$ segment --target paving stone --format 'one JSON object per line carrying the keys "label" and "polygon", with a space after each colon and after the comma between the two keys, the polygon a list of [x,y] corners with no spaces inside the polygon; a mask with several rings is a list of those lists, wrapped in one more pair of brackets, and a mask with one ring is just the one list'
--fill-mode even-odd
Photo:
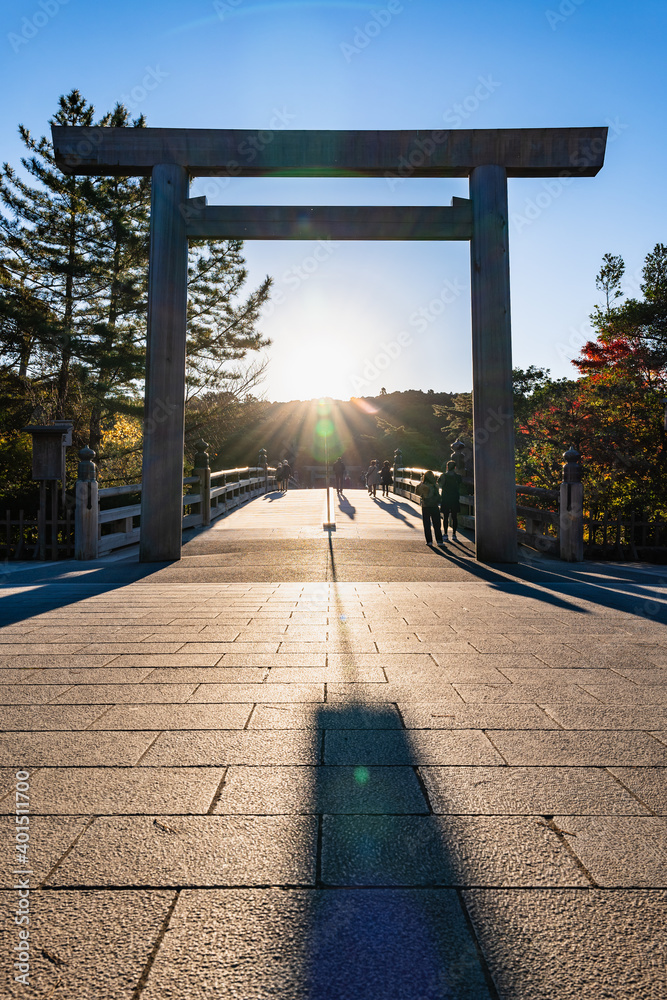
{"label": "paving stone", "polygon": [[[466,703],[482,702],[505,703],[542,703],[554,700],[554,686],[549,684],[535,685],[508,682],[502,685],[492,684],[477,684],[455,683],[455,690]],[[558,700],[596,704],[600,703],[591,694],[573,685],[561,684],[558,688]]]}
{"label": "paving stone", "polygon": [[667,725],[667,706],[637,705],[626,706],[618,705],[609,706],[597,705],[579,705],[559,702],[542,704],[544,711],[565,729],[589,729],[632,730],[650,730],[657,726]]}
{"label": "paving stone", "polygon": [[375,701],[392,702],[423,702],[431,699],[441,701],[450,700],[459,705],[463,703],[454,686],[445,682],[389,684],[383,686],[372,684],[333,682],[327,685],[327,703],[360,702],[371,703]]}
{"label": "paving stone", "polygon": [[[103,997],[107,1000],[132,1000],[143,971],[147,964],[175,894],[171,891],[133,891],[113,892],[103,891],[87,892],[32,890],[31,895],[30,931],[31,937],[30,988],[5,978],[6,997],[21,1000],[28,995],[36,1000],[54,1000],[59,997],[86,1000]],[[14,893],[4,892],[0,894],[0,920],[10,948],[17,942],[17,929],[13,922]]]}
{"label": "paving stone", "polygon": [[163,654],[176,653],[184,645],[180,642],[164,642],[146,641],[142,642],[122,641],[110,641],[108,642],[93,642],[81,648],[79,652],[97,654],[115,653],[120,654]]}
{"label": "paving stone", "polygon": [[125,734],[120,741],[116,733],[86,731],[66,733],[58,732],[18,732],[0,733],[0,764],[25,768],[44,766],[65,767],[88,766],[125,766],[135,764],[156,737],[154,732],[134,732]]}
{"label": "paving stone", "polygon": [[501,705],[485,703],[468,705],[434,701],[425,703],[402,702],[399,706],[401,714],[407,729],[507,729],[511,730],[532,729],[553,729],[553,721],[541,708],[535,705],[519,703],[508,705]]}
{"label": "paving stone", "polygon": [[361,731],[333,730],[325,734],[324,759],[325,764],[349,765],[432,764],[503,764],[502,758],[495,750],[483,733],[478,731],[423,731],[397,732],[377,730]]}
{"label": "paving stone", "polygon": [[107,667],[78,668],[46,668],[38,669],[32,668],[25,670],[20,669],[12,670],[8,668],[2,671],[2,679],[9,683],[66,685],[91,684],[139,683],[150,675],[152,669],[138,668],[118,669],[112,666]]}
{"label": "paving stone", "polygon": [[113,667],[131,667],[170,668],[193,667],[214,667],[220,660],[220,656],[215,653],[207,655],[203,654],[184,654],[180,652],[169,654],[114,654],[113,659]]}
{"label": "paving stone", "polygon": [[648,812],[602,768],[508,767],[439,767],[425,766],[420,769],[429,797],[433,812],[445,814],[489,814],[548,815],[560,814],[607,815],[642,815]]}
{"label": "paving stone", "polygon": [[461,683],[506,683],[507,679],[499,670],[492,666],[448,666],[444,663],[438,666],[432,663],[425,669],[415,670],[408,665],[406,668],[400,667],[387,668],[385,672],[390,683],[395,684],[404,684],[413,681],[424,683],[436,683],[440,681],[448,684]]}
{"label": "paving stone", "polygon": [[[17,657],[25,655],[33,656],[47,654],[59,655],[72,654],[82,651],[86,646],[85,641],[74,642],[70,643],[64,642],[34,641],[30,643],[24,642],[29,636],[22,636],[19,643],[14,636],[14,641],[5,643],[0,646],[0,651],[3,657]],[[106,652],[103,650],[91,650],[91,652]]]}
{"label": "paving stone", "polygon": [[248,654],[231,651],[224,654],[223,658],[218,658],[218,665],[225,667],[233,666],[272,667],[278,665],[286,667],[324,667],[327,663],[327,656],[325,652],[301,653],[295,653],[289,654],[282,651],[278,654]]}
{"label": "paving stone", "polygon": [[264,668],[240,667],[171,667],[169,668],[156,668],[150,675],[148,679],[150,683],[191,683],[195,684],[222,683],[263,683],[269,675],[268,669]]}
{"label": "paving stone", "polygon": [[651,766],[667,764],[667,748],[648,734],[637,732],[575,731],[511,732],[495,730],[488,733],[492,741],[509,765],[574,766]]}
{"label": "paving stone", "polygon": [[556,837],[532,818],[521,817],[367,816],[325,816],[323,822],[322,849],[322,880],[330,885],[474,886],[589,886],[588,881]]}
{"label": "paving stone", "polygon": [[334,667],[340,667],[355,666],[360,668],[365,667],[381,667],[386,669],[397,668],[403,668],[417,674],[421,671],[431,669],[434,665],[434,661],[430,655],[423,653],[397,654],[380,653],[376,652],[368,653],[359,653],[355,650],[351,653],[328,653],[327,666]]}
{"label": "paving stone", "polygon": [[319,742],[309,730],[293,730],[275,731],[190,731],[162,733],[141,762],[141,766],[152,767],[177,766],[223,766],[235,764],[258,765],[317,764],[320,756]]}
{"label": "paving stone", "polygon": [[351,1000],[357,996],[367,1000],[456,998],[460,1000],[490,1000],[477,952],[454,890],[319,890],[233,889],[225,891],[186,890],[182,893],[142,995],[142,1000],[163,1000],[168,996],[215,996],[262,1000],[270,995],[291,1000]]}
{"label": "paving stone", "polygon": [[[19,660],[17,655],[7,656],[0,655],[0,670],[7,668],[73,668],[82,667],[88,669],[92,667],[102,667],[116,659],[114,654],[100,655],[55,655],[22,653]],[[0,681],[3,676],[0,672]]]}
{"label": "paving stone", "polygon": [[52,701],[72,689],[65,685],[6,685],[0,684],[0,705],[19,705],[44,704]]}
{"label": "paving stone", "polygon": [[667,815],[667,768],[634,768],[614,767],[609,770],[650,810],[658,815]]}
{"label": "paving stone", "polygon": [[104,817],[96,819],[77,844],[77,848],[61,864],[48,881],[48,886],[151,886],[156,887],[288,884],[295,885],[313,885],[315,878],[317,822],[314,816],[276,816],[250,817],[208,816],[176,817],[161,815],[156,817]]}
{"label": "paving stone", "polygon": [[214,810],[214,814],[242,814],[341,813],[345,814],[390,813],[427,813],[428,809],[414,770],[409,767],[321,767],[233,767],[229,769],[221,796]]}
{"label": "paving stone", "polygon": [[376,711],[362,705],[339,705],[335,706],[311,704],[291,705],[271,705],[257,704],[250,719],[248,729],[289,729],[293,728],[316,729],[402,729],[403,725],[395,705],[385,705],[378,702]]}
{"label": "paving stone", "polygon": [[185,655],[200,654],[215,654],[219,657],[227,653],[233,652],[238,655],[244,653],[248,655],[261,654],[275,655],[278,650],[279,640],[266,642],[222,642],[213,640],[209,642],[202,641],[185,643],[180,649]]}
{"label": "paving stone", "polygon": [[[206,814],[225,773],[224,768],[203,767],[191,768],[182,767],[154,769],[131,767],[100,768],[88,767],[65,768],[45,766],[30,777],[31,799],[31,812],[36,815],[86,815],[151,814],[156,812],[178,814]],[[7,803],[2,803],[0,810],[9,811]]]}
{"label": "paving stone", "polygon": [[586,684],[586,690],[602,703],[619,703],[623,704],[632,703],[656,705],[660,704],[667,705],[667,686],[651,685],[638,686],[629,683],[625,684],[619,683],[615,685],[610,684],[606,686]]}
{"label": "paving stone", "polygon": [[252,710],[252,705],[240,703],[225,704],[178,705],[172,704],[137,705],[124,705],[112,706],[91,725],[90,730],[133,730],[244,729]]}
{"label": "paving stone", "polygon": [[24,706],[4,706],[2,712],[2,727],[4,731],[65,731],[86,729],[108,709],[108,705],[82,706],[50,705],[26,705]]}
{"label": "paving stone", "polygon": [[605,668],[576,667],[564,668],[557,667],[527,668],[521,668],[503,667],[503,673],[510,682],[525,685],[534,685],[538,687],[553,685],[594,685],[603,686],[609,684],[617,684],[620,678],[618,674]]}
{"label": "paving stone", "polygon": [[[8,799],[4,804],[4,812],[15,812],[16,804],[16,790],[17,780],[16,775],[17,767],[4,767],[0,769],[0,804],[3,800]],[[0,811],[3,811],[1,807]]]}
{"label": "paving stone", "polygon": [[[29,834],[27,857],[31,873],[30,878],[30,889],[37,888],[85,829],[89,820],[87,816],[71,817],[54,817],[30,815]],[[16,881],[16,876],[13,872],[17,857],[21,863],[18,867],[24,867],[23,856],[17,856],[13,850],[16,832],[15,815],[0,815],[0,827],[6,862],[0,871],[0,888],[11,888]]]}
{"label": "paving stone", "polygon": [[667,819],[662,817],[580,816],[563,816],[555,815],[554,820],[577,856],[598,885],[609,888],[667,888]]}
{"label": "paving stone", "polygon": [[79,685],[70,687],[58,699],[60,703],[71,704],[89,704],[112,703],[133,704],[183,702],[197,689],[197,684],[161,684],[139,683],[141,684],[95,685]]}
{"label": "paving stone", "polygon": [[244,702],[266,703],[287,702],[324,702],[324,684],[228,684],[201,684],[190,698],[188,703],[229,702],[239,701]]}
{"label": "paving stone", "polygon": [[665,983],[664,930],[667,919],[667,893],[659,891],[555,890],[516,890],[470,889],[462,893],[499,997],[503,1000],[543,1000],[548,997],[564,1000],[595,1000],[606,997],[616,1000],[640,1000],[660,997]]}
{"label": "paving stone", "polygon": [[667,671],[664,667],[646,668],[635,667],[631,667],[615,668],[616,672],[632,683],[643,685],[667,685]]}
{"label": "paving stone", "polygon": [[267,677],[267,683],[300,683],[309,684],[322,683],[355,682],[386,684],[387,679],[381,667],[310,667],[306,668],[284,667],[279,665],[272,668]]}

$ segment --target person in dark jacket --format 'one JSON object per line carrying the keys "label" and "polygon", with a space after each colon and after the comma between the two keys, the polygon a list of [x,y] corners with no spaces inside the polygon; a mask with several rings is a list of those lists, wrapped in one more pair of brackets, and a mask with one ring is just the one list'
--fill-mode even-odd
{"label": "person in dark jacket", "polygon": [[335,477],[336,489],[339,495],[343,492],[344,480],[346,469],[346,467],[340,456],[333,465],[333,469]]}
{"label": "person in dark jacket", "polygon": [[389,461],[385,460],[380,471],[380,480],[382,487],[382,496],[389,496],[389,487],[393,481],[393,476]]}
{"label": "person in dark jacket", "polygon": [[433,472],[429,470],[423,473],[421,481],[416,488],[416,493],[420,496],[424,531],[426,543],[432,545],[431,524],[434,530],[437,544],[442,545],[442,537],[439,505],[440,501],[440,492]]}
{"label": "person in dark jacket", "polygon": [[452,540],[457,541],[458,513],[460,509],[460,489],[462,482],[462,477],[455,470],[455,462],[449,461],[445,472],[438,481],[441,491],[440,509],[442,513],[444,525],[444,537],[447,538],[449,516],[451,515],[452,529]]}

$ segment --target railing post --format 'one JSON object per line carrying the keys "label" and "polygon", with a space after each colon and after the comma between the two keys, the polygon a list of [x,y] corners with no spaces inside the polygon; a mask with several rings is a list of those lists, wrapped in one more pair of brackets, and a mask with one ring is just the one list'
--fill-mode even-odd
{"label": "railing post", "polygon": [[196,444],[197,451],[195,455],[194,464],[194,475],[198,476],[199,480],[199,489],[201,500],[200,506],[201,522],[202,526],[209,526],[211,522],[211,477],[208,450],[208,443],[201,439]]}
{"label": "railing post", "polygon": [[583,486],[581,480],[582,469],[579,460],[581,455],[572,448],[563,454],[565,461],[563,465],[563,478],[560,489],[560,556],[561,560],[572,562],[583,561],[584,554],[583,535]]}
{"label": "railing post", "polygon": [[396,492],[396,484],[397,472],[402,466],[403,459],[401,449],[397,448],[394,453],[393,477],[393,481],[392,488],[395,495]]}
{"label": "railing post", "polygon": [[465,458],[464,454],[465,446],[464,442],[459,439],[451,444],[451,460],[454,461],[456,472],[461,475],[465,475]]}
{"label": "railing post", "polygon": [[75,528],[75,558],[79,560],[89,560],[98,558],[98,537],[99,533],[98,522],[99,515],[97,471],[94,462],[95,452],[87,447],[79,450],[79,458],[76,487]]}
{"label": "railing post", "polygon": [[269,491],[268,466],[267,450],[263,448],[259,450],[258,463],[259,469],[263,469],[264,475],[264,491],[266,495]]}

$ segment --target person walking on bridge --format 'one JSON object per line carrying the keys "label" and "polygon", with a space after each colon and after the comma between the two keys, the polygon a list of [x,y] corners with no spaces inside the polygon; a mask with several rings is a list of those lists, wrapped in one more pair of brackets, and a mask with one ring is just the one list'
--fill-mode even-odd
{"label": "person walking on bridge", "polygon": [[380,479],[382,486],[382,497],[389,497],[389,487],[393,481],[393,476],[389,461],[385,460],[380,471]]}
{"label": "person walking on bridge", "polygon": [[374,498],[376,495],[377,485],[380,481],[380,474],[377,465],[377,461],[373,458],[366,474],[366,482],[369,494]]}
{"label": "person walking on bridge", "polygon": [[340,456],[333,465],[333,469],[335,477],[336,490],[338,495],[342,494],[343,490],[346,467]]}
{"label": "person walking on bridge", "polygon": [[287,492],[289,485],[289,481],[291,474],[291,469],[286,459],[285,461],[284,459],[282,469],[282,491]]}
{"label": "person walking on bridge", "polygon": [[443,540],[441,531],[440,508],[440,492],[433,472],[429,470],[423,473],[421,481],[416,488],[416,492],[421,498],[422,517],[426,544],[432,545],[432,539],[431,524],[435,533],[436,543],[441,546]]}
{"label": "person walking on bridge", "polygon": [[458,513],[460,509],[460,489],[462,482],[462,476],[455,471],[456,467],[454,461],[447,462],[446,472],[439,478],[438,483],[441,489],[441,498],[440,509],[442,513],[444,525],[444,537],[447,538],[449,517],[451,513],[452,531],[452,541],[457,541]]}

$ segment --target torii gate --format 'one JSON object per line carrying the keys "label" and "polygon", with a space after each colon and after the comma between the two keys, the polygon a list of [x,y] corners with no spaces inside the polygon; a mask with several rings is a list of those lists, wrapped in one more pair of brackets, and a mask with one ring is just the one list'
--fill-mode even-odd
{"label": "torii gate", "polygon": [[[476,558],[483,562],[517,562],[517,544],[512,386],[507,177],[593,177],[603,165],[608,128],[507,129],[432,131],[274,131],[226,130],[52,126],[56,165],[67,174],[152,176],[146,390],[140,558],[144,562],[177,560],[181,557],[188,239],[470,240],[471,246],[471,285]],[[469,177],[469,199],[454,198],[450,207],[206,207],[206,198],[189,199],[190,176],[406,177]]]}

